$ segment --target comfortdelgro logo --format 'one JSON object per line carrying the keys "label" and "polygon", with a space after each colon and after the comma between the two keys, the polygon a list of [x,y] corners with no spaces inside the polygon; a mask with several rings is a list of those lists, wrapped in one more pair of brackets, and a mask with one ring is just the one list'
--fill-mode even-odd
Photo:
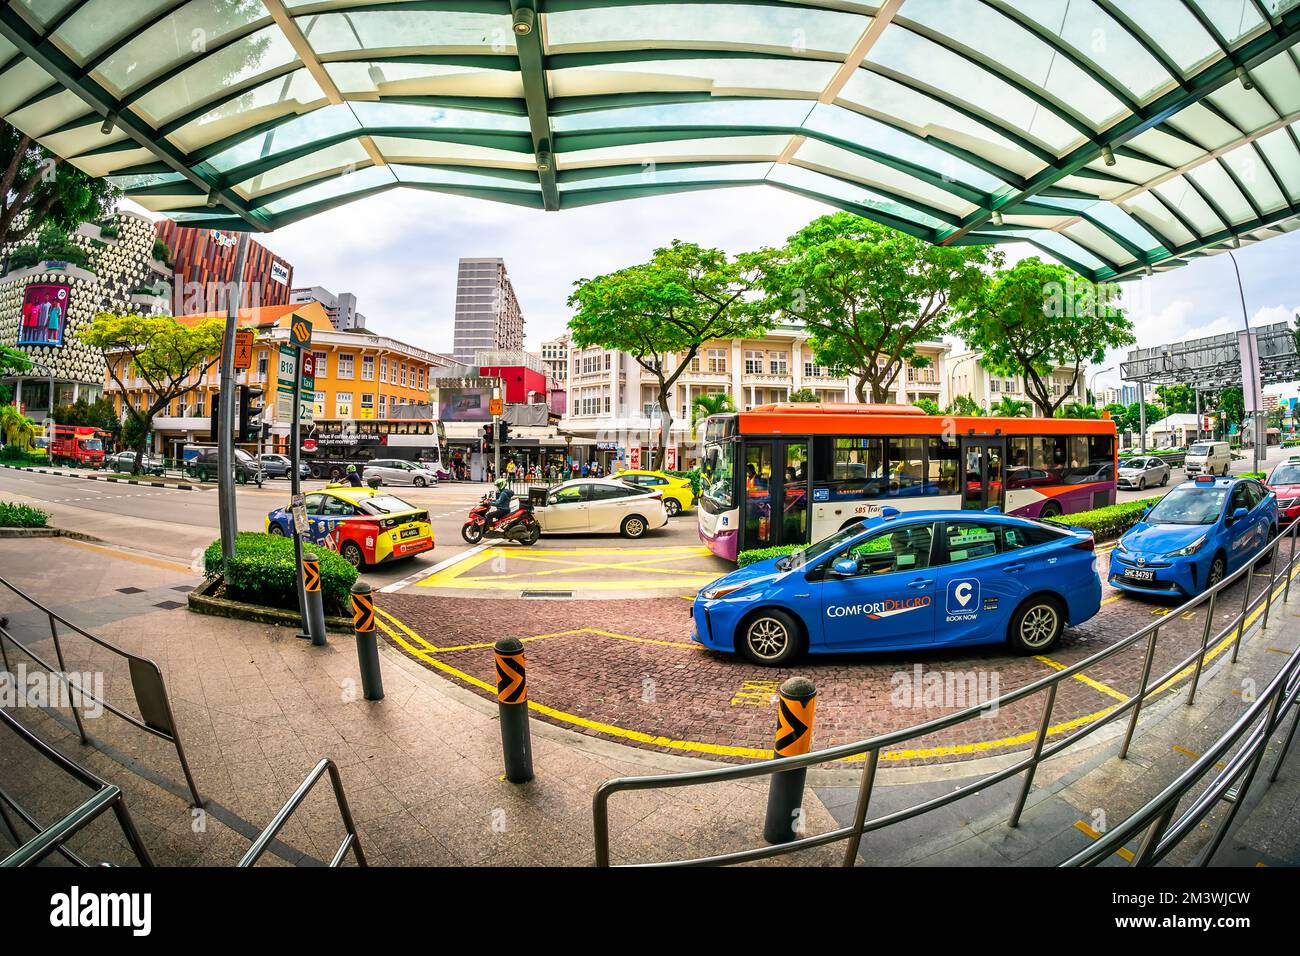
{"label": "comfortdelgro logo", "polygon": [[67,893],[56,893],[51,898],[50,926],[58,928],[101,927],[130,927],[134,936],[148,936],[151,931],[151,894],[134,892],[108,893],[83,892],[74,884]]}
{"label": "comfortdelgro logo", "polygon": [[834,618],[861,616],[876,620],[893,616],[927,607],[931,604],[931,597],[926,595],[892,599],[854,605],[832,606],[827,609],[827,616]]}

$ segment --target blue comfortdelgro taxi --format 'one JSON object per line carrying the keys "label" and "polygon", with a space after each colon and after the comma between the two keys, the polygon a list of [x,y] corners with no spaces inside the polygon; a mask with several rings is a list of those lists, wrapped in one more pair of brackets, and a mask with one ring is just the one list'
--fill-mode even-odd
{"label": "blue comfortdelgro taxi", "polygon": [[881,516],[862,521],[788,556],[758,562],[728,574],[701,589],[692,605],[693,639],[711,649],[739,653],[760,665],[783,665],[803,650],[815,653],[881,651],[1008,642],[1017,652],[1041,654],[1055,646],[1065,625],[1081,624],[1100,610],[1101,590],[1092,535],[1087,530],[1044,524],[991,511],[929,511],[901,513],[887,506]]}
{"label": "blue comfortdelgro taxi", "polygon": [[1228,478],[1203,475],[1175,487],[1126,532],[1111,553],[1109,580],[1114,587],[1133,592],[1162,593],[1193,596],[1213,586],[1256,556],[1278,532],[1279,514],[1276,496],[1260,482],[1251,478]]}

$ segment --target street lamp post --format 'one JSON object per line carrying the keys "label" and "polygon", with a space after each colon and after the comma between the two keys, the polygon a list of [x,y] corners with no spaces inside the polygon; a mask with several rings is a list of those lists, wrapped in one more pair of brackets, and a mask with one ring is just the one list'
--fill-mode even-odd
{"label": "street lamp post", "polygon": [[237,527],[234,480],[234,362],[235,336],[239,307],[242,299],[243,277],[247,256],[249,239],[247,231],[239,233],[232,286],[227,295],[227,311],[220,367],[220,382],[218,432],[218,495],[220,532],[223,560],[234,558]]}

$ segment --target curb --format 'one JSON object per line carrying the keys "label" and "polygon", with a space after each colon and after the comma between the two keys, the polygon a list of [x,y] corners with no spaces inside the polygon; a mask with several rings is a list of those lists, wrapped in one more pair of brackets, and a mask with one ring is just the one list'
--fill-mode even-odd
{"label": "curb", "polygon": [[[219,576],[205,578],[202,584],[188,595],[188,605],[191,612],[278,626],[300,628],[301,620],[298,612],[240,602],[225,598],[211,597],[208,592],[215,590],[222,580]],[[353,634],[353,621],[349,618],[334,616],[325,616],[326,632]]]}
{"label": "curb", "polygon": [[44,527],[46,528],[0,528],[0,539],[37,538],[65,537],[71,539],[95,543],[103,543],[103,539],[85,533],[59,528]]}
{"label": "curb", "polygon": [[69,472],[57,471],[46,468],[32,467],[0,463],[0,467],[8,469],[65,477],[114,483],[124,483],[134,485],[147,485],[151,487],[199,491],[212,489],[203,486],[186,483],[173,483],[146,478],[121,478],[76,472]]}

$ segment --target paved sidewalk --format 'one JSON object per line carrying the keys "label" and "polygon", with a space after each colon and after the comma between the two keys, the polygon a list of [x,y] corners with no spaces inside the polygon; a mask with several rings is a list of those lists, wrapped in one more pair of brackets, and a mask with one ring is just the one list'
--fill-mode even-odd
{"label": "paved sidewalk", "polygon": [[[131,812],[158,862],[175,865],[233,863],[322,755],[337,761],[371,863],[413,865],[584,865],[593,862],[591,798],[597,785],[610,777],[709,766],[694,759],[648,754],[533,722],[536,781],[520,787],[504,782],[495,707],[386,649],[383,653],[384,701],[361,700],[354,643],[335,638],[327,648],[313,648],[286,629],[191,614],[186,608],[159,608],[198,579],[162,562],[120,557],[55,540],[0,541],[0,564],[13,582],[79,624],[101,623],[92,632],[157,661],[165,674],[182,737],[202,795],[210,801],[205,814],[191,814],[174,750],[109,715],[86,721],[97,747],[82,747],[66,714],[21,707],[14,711],[23,722],[79,762],[124,789]],[[663,794],[620,794],[610,802],[614,861],[654,861],[759,845],[767,790],[762,781]],[[41,819],[50,821],[82,799],[74,787],[0,735],[0,759],[24,772],[1,771],[5,782]],[[343,833],[324,785],[303,805],[268,863],[328,861]],[[64,641],[69,671],[102,670],[109,701],[131,702],[129,678],[119,660],[73,637]],[[88,859],[130,863],[129,852],[111,824],[102,820],[72,843]],[[44,617],[22,610],[8,593],[0,595],[0,612],[10,615],[10,628],[42,655],[53,656]],[[805,806],[810,833],[832,826],[830,815],[811,797]],[[830,850],[801,854],[800,863],[830,862],[838,856]]]}

